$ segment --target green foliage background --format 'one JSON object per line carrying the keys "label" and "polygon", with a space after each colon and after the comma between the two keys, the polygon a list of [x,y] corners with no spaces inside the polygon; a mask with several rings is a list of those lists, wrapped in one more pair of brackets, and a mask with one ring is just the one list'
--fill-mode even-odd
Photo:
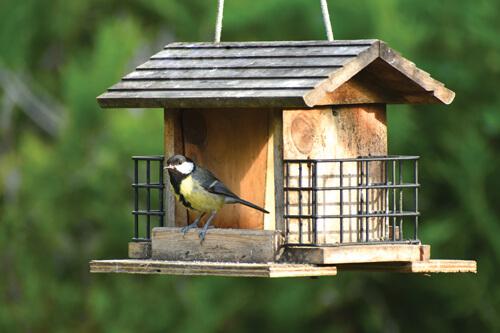
{"label": "green foliage background", "polygon": [[[263,279],[109,275],[89,275],[87,262],[93,258],[124,258],[131,231],[131,154],[162,154],[162,110],[104,111],[97,106],[95,97],[169,41],[208,41],[212,38],[216,0],[50,0],[1,0],[0,5],[0,68],[21,78],[35,94],[43,94],[62,107],[63,122],[56,136],[48,135],[16,105],[10,117],[1,116],[10,107],[5,92],[0,88],[0,298],[0,332],[243,332],[500,332],[499,260],[500,256],[500,178],[498,172],[500,157],[500,2],[495,0],[458,1],[370,0],[330,0],[336,39],[381,38],[457,92],[457,99],[451,106],[390,107],[390,152],[422,155],[421,180],[422,239],[432,244],[435,258],[477,258],[479,275],[431,276],[355,273],[343,274],[333,278],[268,280]],[[324,39],[319,1],[293,0],[227,0],[223,36],[225,41]]]}

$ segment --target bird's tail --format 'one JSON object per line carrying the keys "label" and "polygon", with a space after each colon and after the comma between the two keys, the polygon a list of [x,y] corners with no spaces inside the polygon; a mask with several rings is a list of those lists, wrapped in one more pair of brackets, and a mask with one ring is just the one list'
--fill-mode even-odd
{"label": "bird's tail", "polygon": [[264,213],[268,214],[270,213],[266,210],[252,203],[247,201],[240,198],[232,198],[234,199],[230,201],[232,201],[235,203],[239,203],[252,208],[260,211]]}

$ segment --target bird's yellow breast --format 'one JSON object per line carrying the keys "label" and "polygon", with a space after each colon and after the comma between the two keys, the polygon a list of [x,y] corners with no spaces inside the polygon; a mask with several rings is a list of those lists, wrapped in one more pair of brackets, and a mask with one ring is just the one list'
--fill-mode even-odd
{"label": "bird's yellow breast", "polygon": [[184,198],[191,206],[195,210],[202,212],[210,212],[215,210],[219,210],[224,204],[224,196],[215,194],[209,192],[202,187],[198,182],[194,181],[191,175],[181,181],[180,186],[180,193]]}

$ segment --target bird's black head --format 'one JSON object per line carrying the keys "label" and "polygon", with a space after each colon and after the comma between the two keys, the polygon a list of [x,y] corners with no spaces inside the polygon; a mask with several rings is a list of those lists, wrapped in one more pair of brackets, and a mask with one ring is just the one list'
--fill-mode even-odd
{"label": "bird's black head", "polygon": [[165,168],[166,169],[170,172],[173,172],[178,173],[184,175],[188,175],[194,171],[195,167],[195,163],[190,159],[182,155],[175,155],[168,158]]}

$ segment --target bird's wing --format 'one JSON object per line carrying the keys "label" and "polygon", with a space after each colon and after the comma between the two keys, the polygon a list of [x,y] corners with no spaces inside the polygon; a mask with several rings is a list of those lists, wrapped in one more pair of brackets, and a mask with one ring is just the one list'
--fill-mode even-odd
{"label": "bird's wing", "polygon": [[239,199],[239,197],[231,191],[218,179],[209,171],[205,169],[199,168],[198,172],[200,172],[203,179],[202,186],[209,192],[226,196],[232,198]]}
{"label": "bird's wing", "polygon": [[216,194],[223,195],[226,203],[239,203],[255,209],[265,213],[269,213],[268,211],[252,203],[247,201],[240,198],[226,187],[223,183],[214,176],[210,171],[200,168],[199,172],[201,172],[200,176],[203,178],[202,186],[209,192]]}

